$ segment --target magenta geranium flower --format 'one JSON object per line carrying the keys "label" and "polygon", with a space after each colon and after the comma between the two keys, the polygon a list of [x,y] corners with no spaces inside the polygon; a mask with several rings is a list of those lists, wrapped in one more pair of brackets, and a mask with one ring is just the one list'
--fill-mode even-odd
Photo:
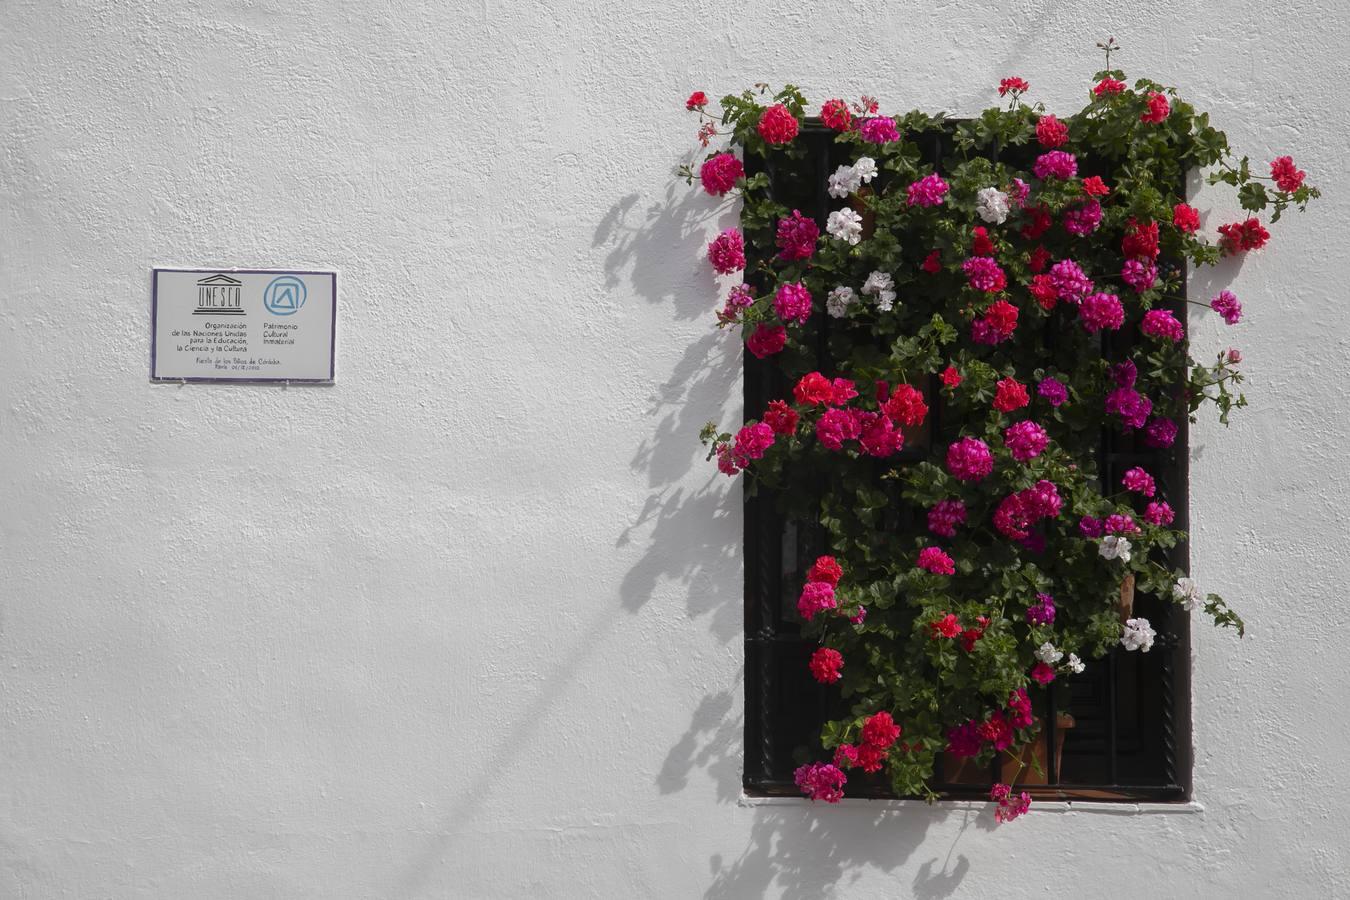
{"label": "magenta geranium flower", "polygon": [[918,567],[935,574],[950,575],[955,573],[954,560],[938,547],[925,547],[920,552],[916,563]]}

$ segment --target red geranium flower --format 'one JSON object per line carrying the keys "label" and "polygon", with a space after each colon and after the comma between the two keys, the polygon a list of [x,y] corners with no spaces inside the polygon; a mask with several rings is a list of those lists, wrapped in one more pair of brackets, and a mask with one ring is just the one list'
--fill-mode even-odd
{"label": "red geranium flower", "polygon": [[1010,724],[1001,712],[995,711],[990,719],[978,725],[978,732],[981,738],[992,743],[995,750],[1000,751],[1007,749],[1012,743],[1014,738]]}
{"label": "red geranium flower", "polygon": [[1122,254],[1128,258],[1138,258],[1142,257],[1155,258],[1159,255],[1159,228],[1157,222],[1150,221],[1147,225],[1142,225],[1132,217],[1127,224],[1127,234],[1122,240]]}
{"label": "red geranium flower", "polygon": [[1001,80],[998,90],[1000,96],[1006,96],[1008,93],[1019,94],[1029,90],[1030,84],[1020,77],[1009,77]]}
{"label": "red geranium flower", "polygon": [[1170,105],[1165,94],[1158,92],[1151,92],[1148,97],[1148,110],[1139,117],[1142,122],[1153,124],[1159,123],[1166,119],[1170,113]]}
{"label": "red geranium flower", "polygon": [[775,434],[786,435],[794,433],[799,420],[798,413],[791,409],[783,400],[775,400],[770,402],[763,416],[763,421],[768,424]]}
{"label": "red geranium flower", "polygon": [[701,165],[700,172],[700,179],[706,192],[713,196],[721,196],[733,188],[736,181],[744,175],[743,163],[732,154],[723,152],[712,156]]}
{"label": "red geranium flower", "polygon": [[787,144],[798,134],[800,124],[784,104],[774,104],[763,111],[757,126],[757,131],[766,142],[773,145]]}
{"label": "red geranium flower", "polygon": [[695,91],[689,97],[686,102],[686,109],[690,111],[697,109],[702,109],[709,102],[706,94],[702,91]]}
{"label": "red geranium flower", "polygon": [[1306,174],[1303,170],[1296,169],[1291,156],[1281,156],[1270,163],[1272,177],[1280,191],[1291,193],[1296,191],[1302,184]]}
{"label": "red geranium flower", "polygon": [[1045,269],[1052,257],[1052,255],[1044,246],[1038,245],[1028,257],[1028,267],[1031,272],[1036,273],[1040,273]]}
{"label": "red geranium flower", "polygon": [[962,630],[957,616],[953,614],[948,614],[943,617],[930,623],[933,638],[954,638],[960,635]]}
{"label": "red geranium flower", "polygon": [[977,338],[988,336],[981,343],[997,343],[1011,338],[1017,327],[1018,315],[1018,308],[1004,300],[997,300],[986,309],[982,318],[976,324],[984,331],[986,335],[977,334]]}
{"label": "red geranium flower", "polygon": [[902,425],[913,426],[920,424],[926,416],[928,409],[921,392],[909,384],[898,384],[881,409],[892,421]]}
{"label": "red geranium flower", "polygon": [[872,773],[879,772],[887,755],[885,750],[869,744],[863,744],[857,750],[857,762],[864,772]]}
{"label": "red geranium flower", "polygon": [[841,567],[833,556],[826,555],[818,557],[808,572],[807,578],[809,582],[824,582],[836,587],[843,574]]}
{"label": "red geranium flower", "polygon": [[1058,299],[1058,291],[1055,286],[1053,276],[1041,274],[1034,276],[1029,291],[1041,307],[1047,310],[1054,309]]}
{"label": "red geranium flower", "polygon": [[1026,208],[1026,212],[1030,219],[1022,226],[1021,233],[1027,240],[1037,240],[1052,227],[1054,220],[1048,207],[1040,204]]}
{"label": "red geranium flower", "polygon": [[819,372],[811,372],[801,378],[794,388],[794,396],[798,404],[812,406],[830,404],[834,396],[834,388],[833,383]]}
{"label": "red geranium flower", "polygon": [[761,323],[747,340],[746,349],[760,360],[782,351],[786,344],[786,329],[781,325],[769,325]]}
{"label": "red geranium flower", "polygon": [[858,396],[855,384],[852,380],[843,378],[836,378],[832,380],[831,405],[842,406],[852,399]]}
{"label": "red geranium flower", "polygon": [[829,99],[822,106],[820,115],[822,120],[827,127],[837,131],[843,131],[848,129],[852,122],[852,115],[847,103],[841,99]]}
{"label": "red geranium flower", "polygon": [[1090,196],[1105,196],[1110,193],[1110,189],[1099,176],[1090,176],[1083,179],[1083,190]]}
{"label": "red geranium flower", "polygon": [[1038,121],[1036,127],[1037,139],[1043,147],[1051,149],[1061,146],[1069,140],[1069,134],[1067,126],[1052,115],[1044,115]]}
{"label": "red geranium flower", "polygon": [[1218,230],[1221,235],[1219,243],[1225,252],[1230,255],[1251,250],[1261,249],[1269,239],[1269,233],[1256,217],[1252,217],[1241,223],[1232,223],[1220,226]]}
{"label": "red geranium flower", "polygon": [[840,680],[842,667],[844,663],[842,655],[833,648],[821,647],[814,652],[809,662],[809,667],[813,677],[822,684],[831,684]]}
{"label": "red geranium flower", "polygon": [[1179,231],[1189,234],[1196,232],[1200,226],[1200,221],[1198,211],[1185,203],[1177,203],[1173,211],[1173,224]]}
{"label": "red geranium flower", "polygon": [[895,723],[890,713],[885,711],[881,711],[869,717],[865,721],[861,731],[862,738],[864,745],[883,750],[887,749],[896,742],[902,733],[902,728]]}
{"label": "red geranium flower", "polygon": [[1025,386],[1013,378],[1004,378],[996,383],[996,394],[992,405],[996,410],[1006,413],[1028,405],[1029,399]]}

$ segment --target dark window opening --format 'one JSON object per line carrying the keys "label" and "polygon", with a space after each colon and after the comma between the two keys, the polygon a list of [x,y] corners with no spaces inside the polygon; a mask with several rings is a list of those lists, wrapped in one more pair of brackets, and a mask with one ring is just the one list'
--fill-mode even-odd
{"label": "dark window opening", "polygon": [[[1128,653],[1118,647],[1105,657],[1089,661],[1083,675],[1060,677],[1047,688],[1028,688],[1046,728],[1044,783],[1022,782],[1037,799],[1186,800],[1189,794],[1189,616],[1169,600],[1140,594],[1135,597],[1135,615],[1148,617],[1159,636],[1148,654]],[[746,711],[744,788],[750,794],[798,796],[792,772],[804,762],[829,758],[818,737],[824,721],[848,716],[849,706],[835,689],[819,685],[810,676],[806,662],[819,643],[802,634],[795,602],[812,559],[828,550],[819,525],[786,517],[772,492],[761,490],[745,500],[745,597]],[[808,152],[801,159],[748,157],[748,173],[767,172],[776,201],[814,217],[823,230],[829,212],[844,204],[826,194],[828,174],[859,155],[853,147],[835,145],[833,132],[809,123],[799,139]],[[1139,464],[1153,473],[1176,513],[1176,528],[1187,530],[1187,422],[1182,415],[1176,443],[1168,450],[1149,449],[1108,428],[1103,433],[1098,458],[1099,473],[1110,483],[1118,483],[1125,470]],[[747,353],[744,358],[744,401],[748,416],[757,416],[770,400],[790,396],[792,384],[770,360],[759,361]],[[924,435],[909,436],[898,462],[937,458],[961,427],[945,417],[940,392],[929,385],[930,420]],[[977,774],[942,772],[940,761],[933,788],[951,798],[985,798],[999,763]],[[886,526],[908,532],[924,531],[924,508],[909,508],[895,491]],[[810,320],[819,372],[838,374],[828,355],[830,319],[820,311]],[[848,786],[848,796],[893,797],[883,774],[869,780],[855,769]],[[948,128],[919,136],[925,163],[940,160],[943,143],[951,136]],[[1108,337],[1105,351],[1116,353],[1139,338],[1124,329]],[[1036,148],[1022,145],[999,157],[1027,168]],[[1080,159],[1080,174],[1111,175],[1111,162]],[[1187,570],[1189,557],[1184,541],[1170,552],[1168,563]],[[1073,715],[1073,727],[1056,727],[1064,711]],[[1184,301],[1169,305],[1185,321]],[[1159,267],[1181,263],[1163,258]]]}

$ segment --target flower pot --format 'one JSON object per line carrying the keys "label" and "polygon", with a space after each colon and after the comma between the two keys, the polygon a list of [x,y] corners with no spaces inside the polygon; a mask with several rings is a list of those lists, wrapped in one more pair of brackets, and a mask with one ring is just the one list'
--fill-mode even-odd
{"label": "flower pot", "polygon": [[876,214],[868,206],[866,198],[873,193],[870,187],[864,186],[847,198],[846,204],[861,216],[862,222],[862,240],[868,240],[874,235],[876,223]]}
{"label": "flower pot", "polygon": [[[1021,767],[1005,753],[1000,753],[999,780],[1005,783],[1019,785],[1046,785],[1048,770],[1047,736],[1043,728],[1036,738],[1022,747],[1019,756]],[[945,778],[948,783],[986,785],[991,783],[990,766],[978,764],[972,757],[960,757],[944,752],[943,761]],[[1058,781],[1062,767],[1063,747],[1067,730],[1076,727],[1074,717],[1066,713],[1058,713],[1056,719],[1055,744],[1055,780]]]}

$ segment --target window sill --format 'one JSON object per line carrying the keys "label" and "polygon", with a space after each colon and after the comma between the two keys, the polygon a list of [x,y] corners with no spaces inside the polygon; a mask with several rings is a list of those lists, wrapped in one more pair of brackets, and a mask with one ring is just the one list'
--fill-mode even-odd
{"label": "window sill", "polygon": [[[1120,802],[1043,800],[1034,802],[1033,811],[1039,813],[1081,813],[1126,816],[1203,814],[1205,807],[1196,800],[1180,802]],[[833,806],[844,808],[862,808],[870,810],[917,810],[929,808],[930,804],[920,800],[846,798]],[[742,794],[737,804],[742,807],[806,807],[814,803],[804,797],[760,796]],[[980,812],[992,805],[987,801],[952,800],[931,804],[944,810]]]}

